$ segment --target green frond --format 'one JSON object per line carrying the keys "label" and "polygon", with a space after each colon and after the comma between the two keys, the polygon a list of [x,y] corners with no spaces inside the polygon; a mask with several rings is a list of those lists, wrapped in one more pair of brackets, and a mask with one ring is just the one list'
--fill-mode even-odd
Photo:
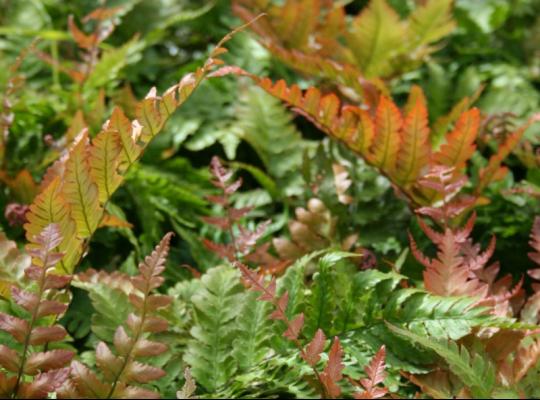
{"label": "green frond", "polygon": [[270,314],[271,308],[269,302],[258,301],[259,293],[252,292],[246,292],[242,300],[242,306],[236,321],[236,338],[233,343],[234,347],[233,352],[235,358],[238,364],[238,370],[244,372],[260,364],[271,351],[269,344],[272,335],[271,322],[268,318]]}
{"label": "green frond", "polygon": [[241,137],[249,143],[255,150],[267,169],[269,174],[275,179],[285,195],[297,195],[301,193],[301,177],[299,172],[302,162],[303,151],[307,146],[307,142],[303,140],[300,133],[292,123],[292,114],[284,107],[280,101],[256,86],[252,86],[245,93],[241,100],[238,112]]}
{"label": "green frond", "polygon": [[395,333],[411,341],[416,344],[433,351],[439,355],[448,365],[450,369],[470,390],[474,398],[491,398],[496,382],[495,366],[485,355],[471,352],[462,345],[460,345],[453,341],[442,340],[414,333],[408,330],[399,328],[391,324],[387,324],[388,328]]}
{"label": "green frond", "polygon": [[196,293],[192,298],[194,309],[195,323],[191,330],[192,339],[188,344],[184,357],[184,361],[191,366],[192,373],[197,383],[201,385],[207,392],[212,393],[221,387],[233,376],[237,369],[235,360],[233,356],[233,344],[237,336],[236,324],[235,320],[241,309],[241,305],[244,298],[243,288],[240,282],[240,275],[237,270],[227,266],[220,266],[212,269],[202,277],[203,288]]}

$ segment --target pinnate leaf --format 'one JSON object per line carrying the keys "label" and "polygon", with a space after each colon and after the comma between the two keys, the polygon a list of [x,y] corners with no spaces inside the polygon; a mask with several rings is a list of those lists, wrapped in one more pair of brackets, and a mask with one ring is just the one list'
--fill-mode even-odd
{"label": "pinnate leaf", "polygon": [[313,338],[307,346],[306,345],[305,352],[301,355],[304,359],[309,365],[313,367],[317,364],[320,359],[320,355],[324,349],[325,345],[326,338],[323,331],[320,329],[318,329],[315,334]]}
{"label": "pinnate leaf", "polygon": [[46,372],[50,370],[62,368],[70,362],[74,355],[73,351],[58,349],[44,352],[37,352],[30,355],[25,365],[24,372],[29,375],[35,375],[39,372]]}

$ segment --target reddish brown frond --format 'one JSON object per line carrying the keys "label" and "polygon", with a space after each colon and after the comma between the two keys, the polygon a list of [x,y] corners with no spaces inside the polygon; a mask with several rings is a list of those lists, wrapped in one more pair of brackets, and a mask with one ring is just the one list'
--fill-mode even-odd
{"label": "reddish brown frond", "polygon": [[386,371],[385,373],[386,366],[385,362],[386,352],[384,344],[375,355],[368,365],[366,366],[365,371],[367,378],[361,379],[360,383],[364,390],[363,392],[355,393],[354,395],[355,399],[377,399],[383,397],[388,393],[388,389],[384,387],[377,387],[377,385],[382,384],[386,376]]}
{"label": "reddish brown frond", "polygon": [[309,365],[313,367],[317,364],[320,359],[320,355],[324,349],[325,345],[326,338],[323,331],[320,329],[318,329],[315,334],[313,338],[310,342],[305,348],[305,352],[302,357]]}
{"label": "reddish brown frond", "polygon": [[343,377],[342,372],[344,368],[344,365],[342,361],[343,351],[338,337],[334,337],[332,345],[328,354],[328,361],[326,367],[320,375],[321,381],[329,398],[339,398],[341,394],[341,389],[338,382],[341,381]]}

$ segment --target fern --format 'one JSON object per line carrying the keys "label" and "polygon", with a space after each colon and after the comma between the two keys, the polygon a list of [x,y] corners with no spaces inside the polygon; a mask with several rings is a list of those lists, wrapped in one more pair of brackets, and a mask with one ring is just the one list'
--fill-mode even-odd
{"label": "fern", "polygon": [[295,173],[299,169],[302,162],[303,151],[307,144],[291,122],[291,115],[285,111],[279,101],[265,93],[258,87],[250,87],[241,99],[238,112],[242,138],[248,142],[258,154],[270,175],[275,179],[280,190],[287,196],[299,194],[299,175]]}
{"label": "fern", "polygon": [[[128,292],[134,289],[130,283],[128,275],[120,278],[103,274],[97,275],[88,270],[86,273],[76,275],[72,285],[88,292],[93,309],[93,313],[91,319],[91,330],[99,339],[109,343],[113,341],[114,335],[117,327],[123,324],[129,314],[130,308],[128,297]],[[128,285],[117,287],[117,282],[125,278]],[[110,278],[113,278],[112,282]]]}
{"label": "fern", "polygon": [[[425,103],[419,102],[416,107],[406,110],[405,120],[407,124],[403,125],[401,113],[395,104],[389,99],[383,96],[379,100],[374,118],[360,107],[348,105],[343,106],[335,95],[331,94],[323,96],[317,89],[311,88],[304,93],[296,86],[287,87],[283,80],[273,84],[270,80],[254,78],[266,91],[282,100],[313,122],[321,129],[331,136],[342,141],[352,150],[362,157],[370,164],[376,167],[393,182],[397,185],[413,206],[431,204],[433,194],[417,183],[422,174],[441,161],[445,166],[462,167],[474,151],[473,143],[462,141],[464,136],[476,135],[478,126],[474,121],[466,125],[470,115],[478,115],[478,111],[471,111],[462,115],[461,123],[447,136],[448,143],[439,152],[433,152],[430,144],[426,139],[425,117],[423,122],[419,119],[413,127],[412,123],[426,113]],[[418,97],[418,88],[411,92],[411,100]],[[457,181],[462,175],[457,174],[453,178]],[[409,154],[417,156],[413,160]]]}
{"label": "fern", "polygon": [[451,1],[428,1],[418,6],[406,20],[402,20],[394,9],[384,0],[372,0],[353,20],[351,24],[347,24],[345,11],[343,5],[328,3],[320,0],[286,1],[280,5],[254,0],[235,0],[233,7],[235,13],[246,21],[252,20],[258,13],[267,12],[269,16],[253,24],[252,28],[259,36],[262,42],[275,56],[297,70],[328,78],[341,84],[345,84],[368,98],[372,89],[362,82],[362,77],[372,79],[376,86],[382,87],[377,77],[387,78],[408,70],[436,49],[432,45],[451,32],[454,26],[451,16]]}
{"label": "fern", "polygon": [[375,399],[383,397],[388,393],[388,389],[384,387],[376,387],[383,382],[386,376],[385,370],[386,366],[385,364],[386,350],[384,346],[382,346],[370,362],[368,366],[366,366],[365,371],[367,378],[360,380],[359,384],[356,382],[356,386],[360,386],[365,390],[353,394],[356,399]]}
{"label": "fern", "polygon": [[399,15],[391,8],[387,4],[385,0],[372,0],[367,8],[358,16],[354,19],[351,29],[347,36],[347,43],[354,57],[354,59],[367,78],[371,77],[376,74],[384,76],[390,75],[392,71],[391,62],[391,57],[392,53],[399,53],[403,51],[403,38],[405,35],[405,27],[400,20]]}
{"label": "fern", "polygon": [[133,277],[129,281],[132,286],[128,298],[133,310],[128,316],[125,322],[126,329],[123,324],[116,328],[112,341],[114,345],[114,354],[106,342],[101,341],[97,344],[95,352],[96,365],[102,373],[102,379],[80,361],[74,361],[72,365],[70,382],[63,386],[59,394],[62,398],[83,397],[110,398],[141,396],[149,398],[155,398],[159,395],[151,390],[138,386],[158,379],[166,374],[162,369],[137,361],[142,358],[159,355],[167,351],[167,346],[162,343],[154,341],[148,339],[149,335],[167,330],[167,321],[156,315],[156,311],[169,305],[171,299],[167,296],[154,294],[157,288],[165,281],[161,275],[164,270],[172,234],[168,233],[155,248],[153,252],[139,265],[139,274]]}
{"label": "fern", "polygon": [[[83,130],[68,153],[49,168],[42,184],[42,191],[31,206],[28,215],[28,222],[25,226],[28,241],[32,241],[34,235],[49,223],[58,223],[64,240],[57,249],[67,254],[60,268],[67,273],[71,273],[81,258],[85,244],[97,229],[105,215],[104,206],[120,183],[127,170],[141,155],[143,150],[161,129],[174,110],[181,106],[195,89],[210,73],[215,66],[221,63],[218,56],[227,50],[221,46],[231,38],[231,34],[225,37],[211,53],[204,65],[185,77],[177,84],[166,90],[162,96],[158,96],[154,88],[136,107],[136,120],[128,121],[120,109],[116,109],[96,138],[90,143]],[[90,38],[78,30],[72,21],[70,26],[81,47],[86,48],[90,45]],[[115,146],[119,146],[122,157],[115,160],[112,156],[119,151]]]}
{"label": "fern", "polygon": [[233,343],[234,347],[233,354],[238,365],[238,370],[242,372],[246,372],[262,363],[269,354],[269,347],[272,332],[270,328],[270,320],[268,319],[270,312],[269,304],[261,301],[257,301],[257,295],[253,292],[248,292],[244,295],[241,308],[236,319],[237,331],[237,336]]}
{"label": "fern", "polygon": [[236,364],[232,352],[236,336],[236,325],[235,320],[240,310],[240,306],[243,299],[242,287],[239,282],[239,275],[237,271],[229,267],[222,266],[211,269],[202,279],[203,288],[192,297],[195,322],[190,332],[192,339],[188,344],[184,359],[191,367],[193,377],[209,394],[224,386],[236,371]]}
{"label": "fern", "polygon": [[[391,181],[408,200],[411,208],[434,204],[438,199],[435,193],[419,183],[423,176],[436,168],[447,167],[453,169],[452,182],[458,182],[467,177],[465,168],[475,152],[480,122],[480,112],[476,109],[467,109],[469,99],[448,116],[446,123],[437,122],[432,129],[439,135],[443,125],[446,130],[452,122],[457,121],[451,131],[442,135],[446,142],[438,149],[433,148],[428,138],[430,128],[427,123],[427,106],[420,88],[415,87],[411,90],[406,107],[401,111],[391,99],[384,95],[377,96],[370,105],[371,114],[362,107],[351,105],[343,105],[334,93],[323,95],[318,89],[311,87],[304,92],[296,85],[289,86],[282,80],[275,83],[267,78],[259,78],[237,68],[225,71],[248,76],[269,93],[282,101],[315,124],[320,129],[332,137],[343,142],[354,152],[375,167]],[[493,155],[479,177],[479,189],[483,190],[492,182],[502,178],[505,171],[501,166],[504,159],[518,144],[522,134],[537,119],[536,116],[515,131],[512,139],[507,141],[501,153]],[[481,193],[477,191],[475,195],[479,197]]]}
{"label": "fern", "polygon": [[495,368],[490,361],[480,354],[471,353],[463,346],[451,341],[438,341],[428,337],[415,334],[409,331],[388,325],[389,329],[398,334],[418,344],[435,352],[448,363],[451,370],[470,390],[474,398],[487,398],[491,397],[496,383]]}
{"label": "fern", "polygon": [[63,340],[67,334],[66,330],[54,321],[67,310],[67,305],[57,299],[59,290],[68,284],[72,277],[56,275],[51,271],[64,255],[54,251],[62,240],[58,225],[50,224],[34,240],[35,245],[28,251],[32,258],[32,264],[25,269],[25,276],[36,285],[33,291],[12,285],[11,292],[12,302],[24,310],[24,319],[0,312],[0,329],[10,334],[16,343],[12,346],[0,345],[0,365],[6,372],[0,371],[0,384],[2,397],[11,398],[42,398],[57,390],[69,376],[69,369],[65,368],[75,354],[71,351],[60,349],[48,350],[49,345]]}

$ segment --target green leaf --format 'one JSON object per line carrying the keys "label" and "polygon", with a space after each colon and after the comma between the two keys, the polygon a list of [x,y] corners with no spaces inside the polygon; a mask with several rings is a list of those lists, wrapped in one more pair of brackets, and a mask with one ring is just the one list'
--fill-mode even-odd
{"label": "green leaf", "polygon": [[408,339],[411,341],[435,352],[448,363],[451,371],[471,390],[472,395],[476,398],[490,398],[495,387],[496,379],[495,366],[484,356],[477,353],[472,353],[463,346],[452,341],[438,340],[427,336],[419,335],[408,330],[399,328],[391,324],[387,324],[388,328],[395,333]]}
{"label": "green leaf", "polygon": [[273,331],[270,328],[271,322],[268,318],[271,310],[270,303],[257,300],[260,294],[252,291],[245,294],[242,300],[242,306],[236,321],[237,333],[234,342],[234,356],[238,363],[239,371],[246,371],[262,362],[271,350],[269,346],[270,337]]}
{"label": "green leaf", "polygon": [[204,387],[208,393],[212,393],[222,386],[233,376],[237,369],[236,363],[233,354],[233,343],[237,336],[235,320],[241,309],[242,300],[244,299],[243,288],[240,282],[240,273],[231,267],[221,266],[212,269],[202,277],[203,288],[192,297],[194,312],[195,323],[190,332],[192,339],[188,344],[184,357],[184,361],[191,366],[193,376],[198,384]]}
{"label": "green leaf", "polygon": [[92,323],[91,326],[92,332],[100,339],[109,343],[113,342],[114,334],[119,325],[123,325],[126,320],[131,308],[127,295],[123,292],[100,283],[83,282],[74,280],[72,285],[88,292],[94,311],[91,318]]}

